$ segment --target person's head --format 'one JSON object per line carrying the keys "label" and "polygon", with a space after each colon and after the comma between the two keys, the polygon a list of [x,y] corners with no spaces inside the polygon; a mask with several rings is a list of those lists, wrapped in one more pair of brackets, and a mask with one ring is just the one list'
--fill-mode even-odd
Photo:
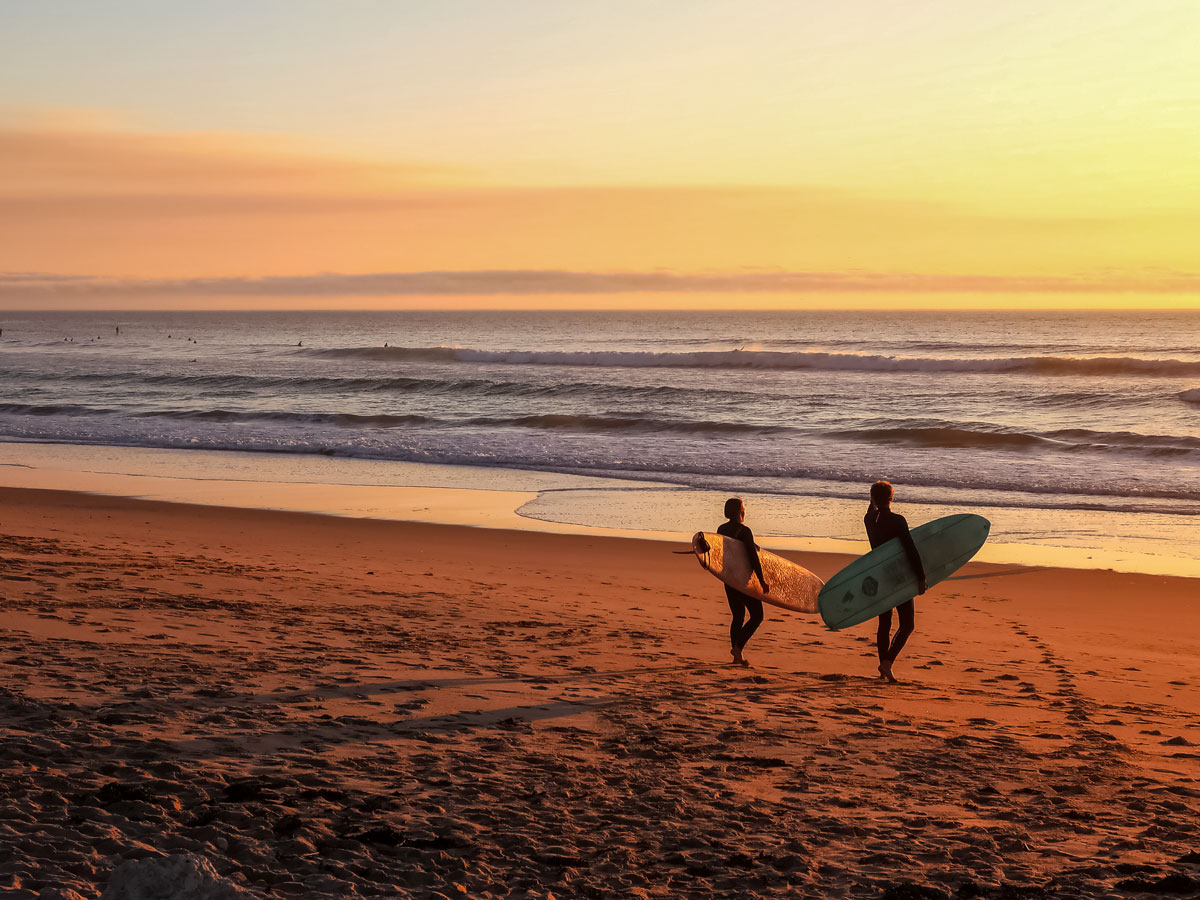
{"label": "person's head", "polygon": [[894,490],[892,484],[885,480],[879,480],[872,485],[870,489],[871,504],[880,509],[887,508],[890,504],[894,495]]}
{"label": "person's head", "polygon": [[741,498],[734,497],[727,500],[724,506],[724,513],[727,518],[732,521],[743,521],[745,516],[745,507]]}

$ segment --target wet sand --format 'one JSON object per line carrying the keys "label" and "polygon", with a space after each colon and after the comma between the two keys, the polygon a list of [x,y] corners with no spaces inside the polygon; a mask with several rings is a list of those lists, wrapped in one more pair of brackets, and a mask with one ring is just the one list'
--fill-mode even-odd
{"label": "wet sand", "polygon": [[[917,630],[896,669],[904,684],[882,685],[875,676],[873,625],[828,634],[816,619],[773,609],[747,651],[752,669],[728,666],[728,615],[720,585],[670,543],[156,503],[50,491],[0,489],[0,891],[6,897],[148,897],[152,882],[192,879],[195,897],[864,897],[1187,896],[1200,892],[1200,611],[1194,579],[974,564],[918,601]],[[786,552],[826,578],[846,557]]]}

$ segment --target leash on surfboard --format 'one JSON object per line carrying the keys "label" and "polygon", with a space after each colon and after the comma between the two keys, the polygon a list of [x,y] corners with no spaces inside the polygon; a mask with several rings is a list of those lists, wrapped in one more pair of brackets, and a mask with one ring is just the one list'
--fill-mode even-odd
{"label": "leash on surfboard", "polygon": [[712,548],[704,537],[702,532],[698,532],[693,538],[692,549],[684,551],[669,551],[675,555],[692,555],[696,553],[703,553],[707,554]]}

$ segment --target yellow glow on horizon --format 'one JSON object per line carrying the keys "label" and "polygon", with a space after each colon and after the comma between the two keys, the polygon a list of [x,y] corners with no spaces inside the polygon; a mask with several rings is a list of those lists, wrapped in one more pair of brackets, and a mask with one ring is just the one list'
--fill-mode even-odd
{"label": "yellow glow on horizon", "polygon": [[[683,274],[755,270],[836,273],[909,273],[919,279],[937,276],[1061,277],[1140,282],[1157,298],[1154,282],[1197,271],[1195,214],[1176,211],[1113,210],[1103,215],[1050,212],[982,213],[963,205],[820,187],[511,187],[429,184],[430,166],[356,166],[354,160],[266,152],[262,143],[211,138],[196,145],[179,136],[0,131],[0,193],[10,214],[0,220],[0,272],[42,272],[118,278],[187,278],[447,270],[669,271]],[[1177,287],[1161,305],[1179,304]],[[759,298],[753,303],[775,305],[779,300]],[[725,306],[745,302],[726,295]]]}
{"label": "yellow glow on horizon", "polygon": [[[641,9],[636,29],[619,15],[589,16],[535,4],[541,30],[482,5],[469,23],[438,11],[375,9],[382,31],[314,7],[274,51],[288,66],[262,66],[257,42],[245,40],[246,103],[207,89],[210,66],[194,72],[196,109],[142,79],[120,83],[141,100],[128,109],[46,108],[0,119],[0,306],[122,303],[165,306],[550,308],[852,307],[857,308],[1195,308],[1200,226],[1200,88],[1192,45],[1200,27],[1200,5],[1158,0],[1135,5],[1099,0],[989,5],[933,0],[910,4],[855,0],[834,7],[769,0],[667,3]],[[496,270],[730,276],[724,291],[411,295],[337,295],[216,297],[199,279]],[[110,292],[25,292],[5,272],[187,283],[123,299]],[[807,274],[829,291],[738,291],[739,276],[760,271]],[[324,27],[348,38],[329,58],[304,53]],[[447,47],[477,62],[480,70],[445,65]],[[169,73],[176,71],[157,45],[142,46]],[[887,287],[858,295],[859,277]],[[979,293],[961,292],[973,279],[993,282]],[[254,128],[232,127],[249,109]],[[209,60],[202,40],[194,59]]]}
{"label": "yellow glow on horizon", "polygon": [[[64,17],[45,4],[27,4],[0,29],[0,50],[14,74],[0,88],[0,270],[146,279],[494,269],[689,273],[759,269],[828,273],[910,273],[914,278],[1079,279],[1146,288],[1053,297],[1056,303],[1185,304],[1191,295],[1170,284],[1200,271],[1200,91],[1195,50],[1200,4],[1186,0],[1006,0],[845,0],[836,4],[782,0],[614,0],[601,4],[451,2],[435,4],[134,4],[113,0],[112,9]],[[709,302],[685,293],[656,303]],[[169,306],[201,301],[172,295]],[[858,303],[843,291],[830,302]],[[755,304],[786,302],[756,294]]]}
{"label": "yellow glow on horizon", "polygon": [[[316,311],[437,311],[537,310],[688,311],[752,310],[757,311],[817,311],[840,310],[885,311],[983,311],[995,310],[1064,311],[1117,311],[1134,309],[1145,312],[1200,311],[1200,292],[1184,295],[1081,294],[1071,295],[1040,293],[1005,294],[840,292],[827,294],[635,293],[614,294],[515,294],[378,297],[351,296],[287,297],[217,297],[191,298],[183,308],[216,311],[279,310]],[[60,309],[149,310],[166,308],[160,299],[148,298],[97,301],[80,297],[55,306]],[[30,306],[11,306],[15,309],[43,308]]]}

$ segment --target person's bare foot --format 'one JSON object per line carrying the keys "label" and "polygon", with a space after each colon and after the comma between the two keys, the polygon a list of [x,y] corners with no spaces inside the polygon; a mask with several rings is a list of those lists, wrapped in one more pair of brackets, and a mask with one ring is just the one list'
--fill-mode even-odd
{"label": "person's bare foot", "polygon": [[742,655],[740,647],[731,647],[731,654],[733,663],[744,666],[748,664]]}
{"label": "person's bare foot", "polygon": [[878,667],[880,674],[880,680],[882,680],[892,684],[898,683],[892,672],[891,662],[880,662]]}

